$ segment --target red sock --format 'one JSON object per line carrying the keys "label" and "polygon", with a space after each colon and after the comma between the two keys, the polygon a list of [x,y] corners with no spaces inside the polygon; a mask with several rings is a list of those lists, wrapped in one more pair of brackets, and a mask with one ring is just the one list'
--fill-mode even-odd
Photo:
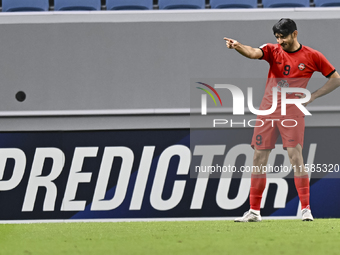
{"label": "red sock", "polygon": [[296,189],[298,193],[299,198],[301,202],[301,209],[303,209],[309,206],[310,193],[309,182],[309,178],[307,173],[306,175],[300,176],[294,176],[294,180]]}
{"label": "red sock", "polygon": [[266,186],[266,175],[265,173],[263,174],[252,174],[251,177],[250,197],[250,208],[254,210],[260,210],[261,204],[262,194]]}

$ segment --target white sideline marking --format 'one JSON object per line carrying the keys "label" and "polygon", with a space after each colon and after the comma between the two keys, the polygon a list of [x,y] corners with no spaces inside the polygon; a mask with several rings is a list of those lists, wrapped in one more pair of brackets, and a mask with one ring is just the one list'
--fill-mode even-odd
{"label": "white sideline marking", "polygon": [[[139,218],[117,219],[83,219],[71,220],[67,219],[61,220],[13,220],[3,221],[5,220],[0,221],[0,224],[23,224],[46,223],[77,223],[86,222],[84,223],[91,222],[104,222],[102,223],[109,222],[159,222],[164,221],[162,222],[175,221],[213,221],[234,220],[237,216],[233,217],[214,217],[208,218],[210,217],[190,218]],[[300,219],[300,217],[292,216],[265,216],[261,218],[264,220],[291,220]]]}

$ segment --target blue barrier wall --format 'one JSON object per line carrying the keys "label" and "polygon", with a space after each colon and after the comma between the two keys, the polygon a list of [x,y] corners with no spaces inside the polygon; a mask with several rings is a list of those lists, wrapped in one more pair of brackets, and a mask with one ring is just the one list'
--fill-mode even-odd
{"label": "blue barrier wall", "polygon": [[[236,173],[216,172],[194,177],[195,166],[202,165],[202,155],[190,151],[190,139],[196,139],[192,149],[205,146],[225,146],[224,151],[213,158],[211,165],[231,165],[239,169],[243,166],[251,166],[253,151],[249,144],[253,129],[239,129],[217,130],[199,130],[190,132],[186,129],[167,130],[92,131],[1,133],[0,170],[3,177],[0,183],[1,196],[0,205],[3,209],[0,213],[0,221],[83,220],[91,220],[95,219],[108,220],[136,219],[143,220],[172,218],[177,219],[190,218],[231,219],[244,213],[249,207],[249,196],[250,179],[246,171],[242,174]],[[315,217],[340,217],[338,201],[339,197],[340,177],[339,160],[336,153],[328,153],[338,148],[338,143],[332,138],[339,133],[339,128],[311,128],[306,129],[304,156],[305,163],[315,168],[311,171],[311,206]],[[267,187],[263,194],[262,213],[263,217],[299,218],[299,203],[292,173],[293,172],[268,173]],[[288,157],[279,140],[267,164],[274,166],[289,166]]]}

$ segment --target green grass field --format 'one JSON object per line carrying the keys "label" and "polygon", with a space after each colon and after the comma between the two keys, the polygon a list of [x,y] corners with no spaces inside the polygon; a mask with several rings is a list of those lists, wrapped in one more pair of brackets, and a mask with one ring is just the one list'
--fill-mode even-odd
{"label": "green grass field", "polygon": [[268,220],[258,223],[235,223],[231,221],[193,221],[171,222],[130,222],[108,223],[48,223],[26,224],[6,224],[0,225],[0,254],[91,254],[196,254],[241,254],[245,255],[250,254],[309,254],[340,254],[340,219],[317,219],[313,222],[303,222],[299,220]]}

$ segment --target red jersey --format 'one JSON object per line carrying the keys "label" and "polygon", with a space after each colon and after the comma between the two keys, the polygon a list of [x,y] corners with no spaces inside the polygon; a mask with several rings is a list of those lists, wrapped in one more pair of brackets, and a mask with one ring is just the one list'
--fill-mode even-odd
{"label": "red jersey", "polygon": [[[278,104],[275,112],[266,117],[281,117],[281,87],[293,87],[306,88],[308,82],[314,72],[317,71],[321,72],[324,76],[329,77],[335,72],[335,68],[330,63],[323,54],[309,47],[301,45],[297,51],[293,52],[285,52],[279,44],[266,44],[260,47],[263,53],[262,59],[266,60],[270,65],[264,96],[260,106],[260,110],[266,110],[271,108],[272,104],[272,87],[278,87]],[[294,104],[288,104],[285,117],[294,116],[305,116]],[[287,92],[286,98],[292,99],[298,97],[294,95],[295,93],[288,94]]]}

